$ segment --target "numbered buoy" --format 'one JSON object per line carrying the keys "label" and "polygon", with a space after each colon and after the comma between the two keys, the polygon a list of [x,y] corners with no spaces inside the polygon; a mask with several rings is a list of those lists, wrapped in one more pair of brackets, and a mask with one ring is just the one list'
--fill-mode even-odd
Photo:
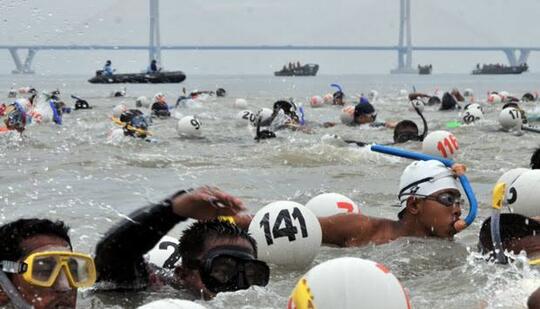
{"label": "numbered buoy", "polygon": [[249,227],[249,232],[257,242],[258,248],[258,258],[266,262],[278,265],[294,268],[302,268],[310,265],[320,250],[322,239],[321,227],[317,218],[309,209],[298,203],[290,201],[278,201],[269,204],[257,212]]}
{"label": "numbered buoy", "polygon": [[408,91],[405,89],[400,89],[399,92],[399,96],[401,97],[408,96]]}
{"label": "numbered buoy", "polygon": [[501,103],[502,101],[502,97],[497,94],[489,94],[488,97],[487,102],[493,104]]}
{"label": "numbered buoy", "polygon": [[140,96],[136,98],[135,102],[135,106],[139,108],[142,107],[146,108],[150,107],[150,100],[145,96]]}
{"label": "numbered buoy", "polygon": [[483,117],[483,113],[481,109],[477,108],[467,108],[463,114],[462,119],[464,123],[469,124],[482,119]]}
{"label": "numbered buoy", "polygon": [[411,308],[409,297],[399,281],[384,265],[368,260],[352,257],[341,257],[324,262],[309,270],[298,282],[292,292],[287,305],[287,309],[332,308],[348,309],[367,308],[377,308],[406,309]]}
{"label": "numbered buoy", "polygon": [[180,252],[178,251],[178,247],[179,241],[173,237],[165,235],[161,239],[146,255],[147,261],[161,268],[173,269],[180,260]]}
{"label": "numbered buoy", "polygon": [[252,125],[256,126],[259,119],[260,117],[261,119],[261,126],[269,126],[272,120],[273,110],[268,108],[263,108],[256,112],[254,120],[252,123]]}
{"label": "numbered buoy", "polygon": [[334,215],[342,213],[355,214],[360,213],[359,208],[356,203],[349,198],[343,195],[336,193],[325,193],[317,196],[313,198],[307,202],[306,207],[310,209],[317,217],[325,217]]}
{"label": "numbered buoy", "polygon": [[177,122],[176,130],[177,130],[178,135],[179,135],[183,137],[200,137],[202,134],[202,124],[199,119],[198,119],[194,116],[185,116]]}
{"label": "numbered buoy", "polygon": [[256,114],[249,110],[243,110],[238,113],[236,117],[236,122],[237,126],[244,126],[249,124],[255,122],[256,116]]}
{"label": "numbered buoy", "polygon": [[203,309],[207,308],[195,302],[184,300],[167,298],[169,299],[162,299],[146,304],[142,306],[138,307],[138,309]]}
{"label": "numbered buoy", "polygon": [[531,169],[523,168],[514,168],[504,173],[497,181],[497,183],[502,183],[506,184],[506,188],[505,195],[507,201],[509,196],[510,198],[510,191],[509,191],[512,185],[519,176],[525,172],[530,170]]}
{"label": "numbered buoy", "polygon": [[350,106],[343,108],[340,115],[340,119],[343,124],[350,125],[354,123],[354,117],[355,107],[353,106]]}
{"label": "numbered buoy", "polygon": [[508,130],[515,129],[521,126],[523,122],[522,121],[522,117],[521,113],[518,109],[510,107],[511,108],[506,108],[501,111],[498,118],[499,122],[499,123],[504,130]]}
{"label": "numbered buoy", "polygon": [[233,105],[236,108],[243,108],[243,109],[248,107],[248,104],[246,100],[242,98],[237,98],[239,99],[236,99]]}
{"label": "numbered buoy", "polygon": [[506,199],[507,204],[513,213],[518,213],[530,217],[540,216],[540,205],[538,202],[540,199],[540,170],[528,170],[521,173],[510,186]]}
{"label": "numbered buoy", "polygon": [[417,109],[421,112],[419,113],[423,113],[425,108],[425,105],[423,101],[415,99],[416,100],[412,100],[411,103],[412,107]]}
{"label": "numbered buoy", "polygon": [[117,118],[120,118],[120,115],[124,112],[128,110],[127,106],[124,104],[117,104],[113,109],[113,116]]}
{"label": "numbered buoy", "polygon": [[316,108],[316,107],[320,107],[324,105],[324,101],[322,97],[320,96],[312,96],[310,99],[310,103],[311,107]]}
{"label": "numbered buoy", "polygon": [[424,153],[445,158],[454,159],[457,154],[459,150],[459,145],[457,140],[455,136],[451,133],[447,131],[440,130],[429,133],[422,143],[422,150]]}

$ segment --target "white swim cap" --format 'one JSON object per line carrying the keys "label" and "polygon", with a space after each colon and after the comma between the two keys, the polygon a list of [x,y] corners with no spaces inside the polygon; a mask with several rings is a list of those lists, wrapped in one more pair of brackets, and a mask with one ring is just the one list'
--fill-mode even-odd
{"label": "white swim cap", "polygon": [[407,166],[403,172],[400,181],[398,197],[401,205],[400,212],[405,208],[407,197],[415,195],[430,195],[438,191],[445,189],[459,189],[458,183],[450,169],[439,161],[433,160],[427,161],[416,161]]}

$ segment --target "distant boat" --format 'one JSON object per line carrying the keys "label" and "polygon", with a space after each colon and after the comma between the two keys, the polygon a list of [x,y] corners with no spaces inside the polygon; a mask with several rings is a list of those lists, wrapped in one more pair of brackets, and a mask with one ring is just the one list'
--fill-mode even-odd
{"label": "distant boat", "polygon": [[274,72],[275,77],[276,76],[314,76],[318,73],[319,65],[317,64],[306,64],[302,66],[298,66],[290,68],[286,66],[284,66],[282,70]]}
{"label": "distant boat", "polygon": [[429,65],[423,65],[425,66],[418,65],[418,73],[421,75],[430,75],[432,72],[432,66],[431,64]]}
{"label": "distant boat", "polygon": [[137,73],[119,74],[105,75],[102,70],[98,70],[93,78],[87,80],[91,83],[100,83],[104,84],[115,83],[179,83],[185,80],[186,76],[182,71],[176,71],[149,73]]}
{"label": "distant boat", "polygon": [[524,63],[518,66],[507,66],[499,64],[491,64],[485,65],[485,64],[481,66],[478,64],[475,70],[471,71],[473,75],[494,74],[520,74],[524,72],[528,71],[528,67],[526,63]]}

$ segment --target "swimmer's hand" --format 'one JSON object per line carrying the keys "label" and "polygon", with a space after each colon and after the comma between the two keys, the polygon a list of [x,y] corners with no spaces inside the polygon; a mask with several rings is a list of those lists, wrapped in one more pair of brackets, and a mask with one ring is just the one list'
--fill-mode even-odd
{"label": "swimmer's hand", "polygon": [[199,220],[210,220],[220,216],[233,216],[242,211],[246,209],[245,208],[241,200],[220,190],[215,187],[205,186],[175,197],[172,201],[173,212],[179,216],[191,218]]}
{"label": "swimmer's hand", "polygon": [[452,168],[451,168],[453,172],[456,176],[463,176],[465,173],[467,168],[466,167],[464,164],[456,163],[453,166],[452,164]]}
{"label": "swimmer's hand", "polygon": [[384,123],[384,126],[387,128],[395,128],[397,124],[397,122],[387,121]]}

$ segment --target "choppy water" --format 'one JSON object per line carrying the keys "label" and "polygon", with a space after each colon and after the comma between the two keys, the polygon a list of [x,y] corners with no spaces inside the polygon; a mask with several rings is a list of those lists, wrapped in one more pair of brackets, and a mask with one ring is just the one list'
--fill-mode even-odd
{"label": "choppy water", "polygon": [[[289,199],[302,203],[321,192],[339,192],[362,204],[362,211],[370,215],[395,218],[399,176],[409,161],[379,155],[358,147],[340,148],[320,143],[321,135],[335,133],[347,138],[365,141],[388,142],[392,140],[392,130],[351,128],[341,125],[328,129],[317,128],[313,134],[278,132],[279,138],[256,144],[247,129],[234,125],[238,110],[232,106],[236,98],[246,98],[252,111],[264,106],[270,107],[276,99],[292,97],[298,102],[306,102],[309,96],[332,92],[328,85],[333,82],[341,83],[346,93],[352,95],[375,89],[381,94],[376,106],[380,117],[389,120],[411,119],[420,124],[418,116],[410,111],[406,100],[396,100],[400,89],[416,90],[431,93],[436,89],[471,88],[482,101],[488,90],[505,90],[515,94],[538,90],[539,75],[525,74],[520,76],[500,76],[488,77],[463,75],[395,76],[378,75],[322,76],[311,78],[279,78],[271,76],[188,76],[187,82],[179,85],[127,85],[127,98],[109,98],[110,92],[121,86],[88,84],[84,76],[0,76],[0,101],[9,101],[5,97],[9,88],[31,85],[39,90],[61,88],[63,101],[72,102],[68,95],[76,94],[88,100],[95,109],[67,114],[61,127],[50,124],[29,127],[22,140],[14,137],[0,136],[0,182],[0,218],[2,223],[21,217],[44,217],[62,219],[72,227],[71,233],[75,249],[91,253],[103,233],[123,216],[151,201],[156,201],[178,190],[206,184],[215,185],[243,199],[252,213],[271,201]],[[480,223],[489,213],[490,189],[500,175],[509,168],[527,166],[532,150],[539,145],[540,136],[530,133],[519,137],[498,131],[497,118],[500,107],[486,106],[486,121],[452,130],[461,145],[459,160],[469,167],[468,174],[480,202],[479,217],[472,226],[457,236],[455,241],[404,239],[383,246],[342,249],[323,247],[315,263],[341,256],[359,256],[386,264],[411,293],[413,308],[511,308],[522,307],[533,285],[525,279],[538,277],[538,273],[519,266],[493,266],[473,259]],[[189,89],[227,89],[229,97],[205,101],[202,108],[182,110],[183,115],[197,114],[203,123],[204,139],[188,140],[177,138],[174,119],[157,121],[152,128],[157,144],[133,140],[119,145],[107,143],[107,133],[112,126],[108,117],[116,104],[123,102],[133,107],[135,98],[141,95],[151,97],[157,92],[163,92],[173,104],[183,85]],[[305,271],[287,271],[275,268],[268,287],[220,295],[204,305],[211,308],[285,308],[287,298],[296,281]],[[126,294],[98,297],[86,290],[79,298],[79,307],[131,307],[160,298],[185,296],[182,292],[166,289],[160,291],[140,293],[135,297]],[[339,122],[339,108],[328,106],[317,110],[306,106],[307,120]],[[428,108],[425,113],[431,130],[444,128],[447,121],[458,119],[458,112],[441,113]],[[404,147],[420,151],[420,144],[408,143]],[[536,103],[526,103],[524,109],[533,110]],[[169,233],[175,237],[180,234],[180,227]]]}

